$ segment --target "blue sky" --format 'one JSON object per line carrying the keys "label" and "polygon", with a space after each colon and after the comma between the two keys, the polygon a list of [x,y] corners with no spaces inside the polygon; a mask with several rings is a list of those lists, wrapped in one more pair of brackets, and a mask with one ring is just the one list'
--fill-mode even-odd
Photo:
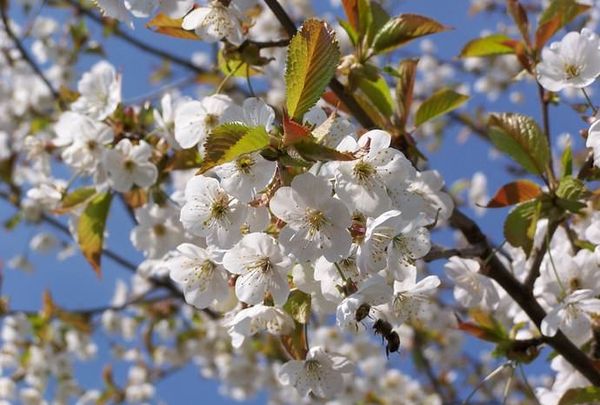
{"label": "blue sky", "polygon": [[[42,291],[49,289],[59,304],[67,308],[84,308],[102,305],[109,301],[117,278],[127,278],[129,273],[105,258],[102,278],[97,278],[80,255],[61,263],[48,256],[29,254],[36,269],[34,274],[25,274],[5,268],[2,293],[10,296],[11,307],[21,309],[36,309],[40,307]],[[451,31],[430,38],[439,48],[439,55],[445,59],[454,59],[467,41],[478,36],[483,29],[494,30],[498,20],[485,15],[468,16],[469,1],[465,0],[411,0],[399,1],[389,0],[388,4],[394,4],[393,14],[408,12],[426,15],[452,27]],[[488,145],[474,136],[465,145],[457,142],[457,127],[448,127],[444,132],[442,145],[439,151],[430,155],[430,166],[442,172],[448,185],[461,178],[470,178],[475,171],[483,171],[488,177],[490,194],[501,184],[510,181],[503,169],[507,160],[490,161]],[[132,49],[117,38],[111,38],[102,42],[107,52],[107,58],[118,67],[123,76],[123,97],[126,100],[149,92],[147,77],[151,68],[160,65],[159,60]],[[158,386],[159,398],[174,404],[201,403],[236,403],[219,395],[217,385],[200,377],[196,367],[191,366],[163,380]],[[129,238],[132,223],[116,199],[109,217],[108,227],[110,234],[106,245],[133,261],[140,261],[142,256],[132,248]],[[0,229],[0,260],[4,262],[17,253],[26,252],[29,239],[38,230],[52,230],[45,225],[34,227],[22,225],[10,233]],[[136,28],[132,35],[183,57],[203,48],[203,44],[157,35],[145,29],[141,20],[136,20]],[[492,104],[479,95],[470,100],[466,108],[471,109],[484,102],[491,111],[519,111],[539,118],[540,114],[533,84],[517,85],[525,91],[526,101],[517,107],[503,98]],[[575,136],[582,125],[575,115],[566,109],[552,107],[552,131],[555,139],[562,131],[569,131]],[[497,242],[502,241],[502,222],[508,210],[490,210],[479,222],[484,230]],[[103,347],[98,360],[82,367],[82,383],[96,386],[100,376],[100,367],[105,361],[107,341],[99,340]],[[14,208],[0,201],[0,220],[4,220],[14,214]],[[438,243],[449,245],[453,242],[449,232],[444,232],[435,238]],[[99,59],[89,55],[79,63],[82,72]],[[320,12],[331,11],[326,1],[321,0],[313,2]],[[418,52],[418,43],[407,47],[409,51]],[[265,403],[264,395],[249,403]],[[397,358],[393,361],[395,366],[406,363]],[[485,346],[476,343],[474,351],[482,350]],[[184,75],[184,69],[175,68],[175,72]],[[50,15],[61,15],[53,11]]]}

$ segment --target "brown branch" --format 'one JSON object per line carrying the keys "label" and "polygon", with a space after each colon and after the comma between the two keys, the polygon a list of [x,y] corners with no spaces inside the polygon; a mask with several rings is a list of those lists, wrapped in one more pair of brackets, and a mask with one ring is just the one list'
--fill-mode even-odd
{"label": "brown branch", "polygon": [[42,81],[49,91],[53,99],[60,102],[60,98],[59,94],[41,70],[29,55],[21,42],[11,28],[9,23],[6,9],[8,6],[0,3],[0,17],[4,26],[4,30],[15,46],[23,60],[26,62],[33,71]]}
{"label": "brown branch", "polygon": [[532,254],[533,259],[531,267],[527,276],[524,282],[524,286],[531,291],[533,290],[534,284],[536,280],[540,275],[540,267],[544,257],[547,252],[549,248],[550,243],[557,229],[560,224],[560,221],[550,220],[548,224],[547,232],[543,242],[540,247],[535,249]]}
{"label": "brown branch", "polygon": [[[539,329],[542,321],[547,314],[529,289],[519,282],[496,256],[486,237],[476,223],[456,208],[449,220],[451,226],[461,231],[464,236],[471,245],[483,247],[483,253],[479,258],[488,260],[483,270],[484,274],[496,281],[520,306]],[[554,337],[544,337],[544,341],[567,360],[570,364],[590,381],[594,386],[600,386],[600,373],[596,368],[592,360],[566,337],[560,330]]]}
{"label": "brown branch", "polygon": [[430,262],[441,259],[447,259],[454,256],[465,257],[478,257],[482,254],[483,250],[480,246],[471,246],[464,248],[460,249],[454,248],[447,248],[437,245],[433,245],[427,255],[422,258],[426,262]]}

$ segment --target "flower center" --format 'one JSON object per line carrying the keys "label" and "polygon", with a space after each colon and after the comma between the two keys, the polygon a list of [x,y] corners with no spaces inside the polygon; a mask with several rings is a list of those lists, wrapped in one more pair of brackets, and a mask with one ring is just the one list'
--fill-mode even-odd
{"label": "flower center", "polygon": [[136,165],[134,161],[133,160],[127,159],[126,161],[125,159],[124,166],[125,170],[131,172],[133,171]]}
{"label": "flower center", "polygon": [[158,236],[164,236],[166,233],[166,227],[162,224],[156,224],[155,226],[154,224],[153,230],[154,234]]}
{"label": "flower center", "polygon": [[361,160],[355,164],[353,169],[353,173],[360,183],[365,183],[370,180],[370,178],[374,175],[376,171],[374,167],[370,163],[363,161],[365,160]]}
{"label": "flower center", "polygon": [[273,264],[272,264],[270,259],[268,256],[264,256],[262,257],[261,257],[253,263],[250,267],[250,269],[258,269],[262,271],[263,273],[267,273],[271,272],[273,268]]}
{"label": "flower center", "polygon": [[567,79],[572,79],[579,76],[582,70],[580,66],[577,66],[572,64],[569,64],[565,65],[564,70],[567,76]]}
{"label": "flower center", "polygon": [[318,361],[314,359],[309,359],[311,360],[306,360],[305,363],[304,367],[307,373],[312,374],[317,374],[321,367],[321,365]]}
{"label": "flower center", "polygon": [[218,125],[219,121],[219,117],[217,115],[210,113],[208,115],[207,113],[204,119],[205,126],[208,128],[213,128]]}
{"label": "flower center", "polygon": [[320,231],[327,222],[327,219],[322,211],[308,208],[306,212],[306,223],[308,224],[309,232],[312,235]]}
{"label": "flower center", "polygon": [[242,156],[236,160],[235,164],[238,171],[246,175],[250,174],[252,170],[251,170],[255,163],[254,159],[249,155],[244,155]]}
{"label": "flower center", "polygon": [[223,219],[227,214],[229,210],[229,200],[228,196],[224,193],[219,193],[217,197],[213,201],[210,208],[211,212],[211,218],[218,220]]}

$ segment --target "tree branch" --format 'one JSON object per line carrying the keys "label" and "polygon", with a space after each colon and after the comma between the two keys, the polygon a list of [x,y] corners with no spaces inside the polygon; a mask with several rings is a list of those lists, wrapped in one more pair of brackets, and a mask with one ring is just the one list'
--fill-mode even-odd
{"label": "tree branch", "polygon": [[524,286],[531,291],[533,290],[534,284],[536,280],[540,275],[540,267],[544,257],[549,248],[550,243],[557,229],[561,222],[552,220],[548,222],[548,227],[546,235],[542,244],[539,248],[535,249],[532,254],[533,258],[532,264],[529,272],[524,282]]}
{"label": "tree branch", "polygon": [[[496,256],[486,237],[476,223],[459,210],[455,208],[449,222],[451,226],[461,231],[464,236],[471,245],[483,247],[483,254],[478,257],[488,260],[483,270],[484,274],[496,281],[520,306],[539,329],[542,321],[547,314],[529,289],[528,289],[516,279]],[[592,360],[566,337],[562,332],[558,331],[554,337],[544,337],[544,341],[560,354],[595,386],[600,386],[600,373],[596,368]]]}
{"label": "tree branch", "polygon": [[49,91],[53,99],[60,102],[60,98],[59,94],[41,70],[29,55],[21,42],[11,28],[6,11],[7,5],[0,5],[0,16],[4,26],[4,30],[14,44],[22,58],[42,81]]}

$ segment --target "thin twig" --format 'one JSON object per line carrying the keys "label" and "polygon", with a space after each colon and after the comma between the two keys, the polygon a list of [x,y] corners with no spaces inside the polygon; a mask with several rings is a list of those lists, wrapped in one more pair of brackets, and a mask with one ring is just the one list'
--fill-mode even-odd
{"label": "thin twig", "polygon": [[29,55],[23,45],[10,26],[6,12],[6,8],[0,5],[0,16],[4,26],[4,30],[14,44],[23,60],[27,63],[34,72],[43,82],[49,91],[53,99],[60,102],[60,95],[37,65]]}
{"label": "thin twig", "polygon": [[531,267],[527,276],[524,282],[524,286],[532,291],[535,282],[540,274],[540,267],[544,257],[549,248],[549,246],[555,232],[560,224],[560,221],[551,220],[548,224],[547,232],[546,237],[539,248],[535,249],[532,255],[533,259]]}

